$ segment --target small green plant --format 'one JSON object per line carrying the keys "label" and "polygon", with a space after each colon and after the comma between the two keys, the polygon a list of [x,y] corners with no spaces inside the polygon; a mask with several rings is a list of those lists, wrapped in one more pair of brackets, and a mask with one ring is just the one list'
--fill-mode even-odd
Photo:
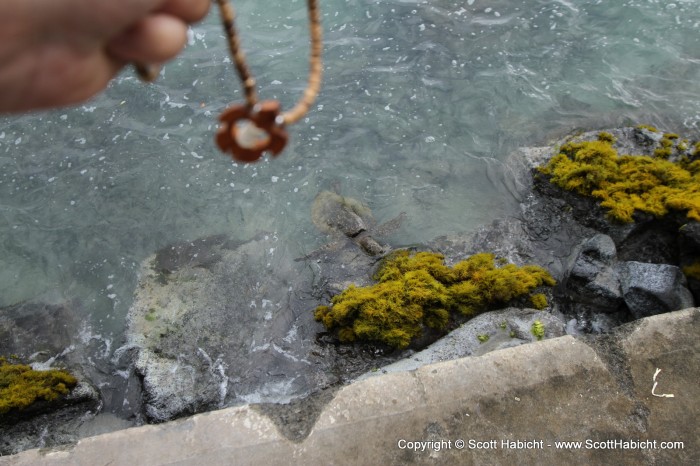
{"label": "small green plant", "polygon": [[442,255],[430,252],[421,252],[413,254],[406,250],[399,250],[385,258],[374,278],[378,283],[365,287],[351,286],[332,298],[330,306],[317,306],[314,317],[328,329],[336,332],[340,341],[347,342],[358,340],[381,342],[397,348],[406,348],[414,338],[420,335],[425,328],[445,330],[451,315],[471,316],[504,304],[518,297],[526,295],[539,286],[553,286],[556,282],[544,268],[531,265],[520,267],[513,264],[508,264],[498,267],[492,254],[476,254],[450,267],[446,266]]}
{"label": "small green plant", "polygon": [[535,336],[538,341],[543,339],[545,335],[545,327],[543,323],[539,320],[535,320],[532,325],[531,328],[531,332],[533,336]]}
{"label": "small green plant", "polygon": [[516,334],[515,330],[511,330],[510,334],[509,335],[510,338],[516,338],[517,334]]}
{"label": "small green plant", "polygon": [[489,336],[488,334],[478,334],[477,337],[478,341],[482,344],[488,341],[490,337]]}
{"label": "small green plant", "polygon": [[152,322],[156,320],[157,318],[156,313],[156,309],[154,308],[150,308],[144,317],[146,321]]}
{"label": "small green plant", "polygon": [[53,401],[66,394],[78,383],[74,376],[63,370],[36,371],[27,365],[10,363],[4,357],[0,357],[0,414],[4,414],[12,410],[23,410],[39,400]]}
{"label": "small green plant", "polygon": [[506,330],[507,326],[507,322],[505,320],[501,322],[500,325],[499,325],[502,330]]}

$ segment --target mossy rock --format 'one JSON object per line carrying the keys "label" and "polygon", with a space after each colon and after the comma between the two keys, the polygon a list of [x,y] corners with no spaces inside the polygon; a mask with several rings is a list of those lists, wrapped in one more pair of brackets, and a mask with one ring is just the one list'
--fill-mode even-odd
{"label": "mossy rock", "polygon": [[66,371],[53,369],[44,371],[33,370],[29,365],[10,363],[4,357],[0,357],[0,415],[4,416],[9,413],[25,410],[36,403],[45,402],[53,402],[68,394],[72,388],[77,385],[77,379]]}
{"label": "mossy rock", "polygon": [[[550,182],[566,190],[597,199],[602,207],[606,209],[609,218],[620,223],[630,223],[634,221],[634,214],[638,212],[661,218],[673,211],[684,212],[688,219],[700,221],[700,159],[694,155],[689,156],[686,151],[681,154],[677,134],[665,133],[654,152],[655,156],[637,155],[620,155],[613,146],[614,140],[602,132],[597,141],[569,142],[561,146],[558,154],[538,170],[549,177]],[[676,154],[675,160],[671,159],[672,154]]]}
{"label": "mossy rock", "polygon": [[412,253],[406,250],[399,250],[386,257],[374,277],[376,284],[364,287],[351,286],[332,299],[330,306],[318,306],[314,316],[325,325],[327,329],[334,331],[342,342],[351,342],[356,340],[380,342],[395,348],[405,348],[426,329],[446,330],[451,320],[473,316],[481,312],[503,306],[541,286],[553,286],[556,282],[544,268],[532,265],[520,267],[510,263],[497,266],[495,257],[489,253],[476,254],[452,267],[447,266],[441,254],[430,252]]}

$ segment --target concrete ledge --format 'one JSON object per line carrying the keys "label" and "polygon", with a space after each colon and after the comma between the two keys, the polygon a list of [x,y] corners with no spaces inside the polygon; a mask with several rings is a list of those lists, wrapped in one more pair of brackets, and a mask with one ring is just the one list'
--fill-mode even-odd
{"label": "concrete ledge", "polygon": [[[696,308],[651,317],[620,328],[615,334],[585,341],[567,336],[472,357],[425,366],[414,371],[392,373],[363,380],[342,388],[323,409],[309,436],[299,443],[288,440],[270,419],[249,405],[202,414],[170,423],[134,428],[85,439],[64,449],[33,450],[0,459],[0,465],[195,464],[506,464],[700,464],[698,418],[700,407],[700,358],[700,310]],[[650,448],[624,448],[609,442],[652,441]],[[578,447],[557,448],[555,441],[585,441],[602,443]],[[652,396],[653,377],[658,367],[656,394],[674,394],[674,398]],[[661,441],[683,442],[683,448],[662,449]],[[408,442],[423,442],[415,452]],[[467,443],[464,449],[456,448],[459,439]]]}

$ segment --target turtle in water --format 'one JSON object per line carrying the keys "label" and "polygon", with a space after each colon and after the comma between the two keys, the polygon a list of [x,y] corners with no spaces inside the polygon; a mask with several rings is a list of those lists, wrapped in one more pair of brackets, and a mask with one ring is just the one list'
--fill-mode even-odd
{"label": "turtle in water", "polygon": [[[389,221],[377,226],[369,207],[356,199],[342,196],[336,190],[332,191],[322,191],[318,193],[312,205],[311,216],[313,224],[321,231],[337,237],[341,240],[348,239],[360,247],[363,251],[372,256],[385,254],[390,248],[379,243],[374,237],[387,235],[400,227],[405,217],[405,212]],[[334,249],[342,245],[343,241],[335,241],[301,259],[307,259],[324,250]]]}

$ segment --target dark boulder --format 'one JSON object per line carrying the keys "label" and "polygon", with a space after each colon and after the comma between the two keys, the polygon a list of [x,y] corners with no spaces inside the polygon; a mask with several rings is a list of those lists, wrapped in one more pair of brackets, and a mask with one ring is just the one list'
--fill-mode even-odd
{"label": "dark boulder", "polygon": [[616,267],[619,273],[623,295],[625,303],[635,318],[639,318],[687,308],[695,306],[692,295],[687,287],[687,281],[680,268],[670,264],[655,264],[629,261],[619,263]]}
{"label": "dark boulder", "polygon": [[571,298],[580,303],[594,305],[599,311],[608,312],[617,311],[623,303],[622,292],[617,272],[613,266],[616,259],[616,248],[614,242],[608,235],[598,234],[583,242],[579,253],[570,270],[566,284],[566,288]]}

